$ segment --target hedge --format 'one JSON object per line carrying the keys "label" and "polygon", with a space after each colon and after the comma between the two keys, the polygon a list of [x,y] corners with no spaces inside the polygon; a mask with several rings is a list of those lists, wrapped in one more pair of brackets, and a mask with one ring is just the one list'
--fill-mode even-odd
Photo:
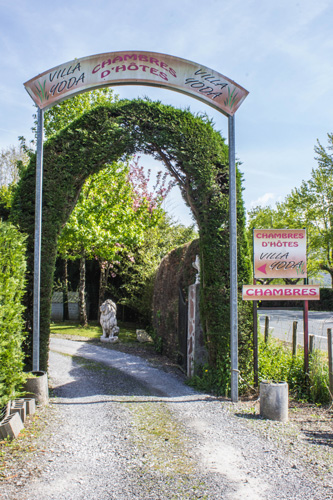
{"label": "hedge", "polygon": [[[149,154],[162,162],[177,181],[184,199],[191,208],[199,229],[200,240],[201,280],[200,308],[210,366],[222,370],[223,384],[228,387],[230,380],[230,329],[229,208],[228,148],[224,140],[205,117],[194,116],[189,112],[149,101],[133,100],[114,103],[96,108],[83,115],[47,141],[44,146],[44,178],[41,291],[41,324],[40,361],[41,369],[47,370],[52,286],[57,249],[57,239],[76,202],[85,179],[90,175],[104,168],[107,164],[137,153]],[[34,221],[35,160],[32,158],[21,179],[15,194],[11,215],[13,221],[28,235],[28,274],[26,326],[31,336],[32,327],[33,228]],[[239,284],[251,282],[251,266],[245,230],[245,215],[242,197],[241,177],[239,172],[237,177],[238,211],[238,270]],[[240,351],[249,361],[250,357],[250,330],[246,323],[241,325]],[[240,302],[240,309],[246,307]]]}
{"label": "hedge", "polygon": [[24,380],[23,370],[24,364],[24,358],[22,346],[25,335],[23,331],[23,314],[24,310],[22,303],[25,285],[25,280],[24,278],[26,269],[25,250],[25,238],[14,226],[7,222],[0,221],[0,246],[1,250],[0,255],[0,408],[4,406],[10,399],[14,399],[19,394],[19,390]]}
{"label": "hedge", "polygon": [[[308,301],[309,310],[314,311],[324,311],[328,312],[333,311],[333,289],[329,288],[320,288],[320,300]],[[303,309],[304,305],[304,301],[259,301],[259,307],[263,309],[279,308],[283,309],[286,308],[286,309],[290,308]]]}

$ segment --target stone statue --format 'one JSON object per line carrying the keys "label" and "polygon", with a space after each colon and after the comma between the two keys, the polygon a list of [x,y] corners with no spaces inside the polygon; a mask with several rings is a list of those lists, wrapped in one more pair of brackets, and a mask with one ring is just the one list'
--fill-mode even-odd
{"label": "stone statue", "polygon": [[114,343],[119,341],[118,337],[117,335],[119,331],[119,327],[117,325],[116,313],[117,307],[115,303],[112,300],[108,299],[100,307],[100,323],[103,330],[103,334],[100,338],[101,341],[106,342],[110,342]]}
{"label": "stone statue", "polygon": [[199,284],[200,282],[200,262],[199,255],[196,255],[195,263],[194,261],[192,264],[192,265],[197,271],[195,284]]}

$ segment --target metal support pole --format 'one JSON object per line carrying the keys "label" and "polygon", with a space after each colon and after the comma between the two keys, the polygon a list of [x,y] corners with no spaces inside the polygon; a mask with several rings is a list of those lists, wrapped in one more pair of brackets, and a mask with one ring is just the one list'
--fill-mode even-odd
{"label": "metal support pole", "polygon": [[[258,368],[258,301],[253,301],[253,355],[254,377],[254,387],[258,387],[259,383],[258,374],[259,369]],[[255,279],[254,282],[256,281]]]}
{"label": "metal support pole", "polygon": [[303,322],[304,328],[304,371],[307,375],[309,372],[309,341],[308,320],[308,301],[304,301]]}
{"label": "metal support pole", "polygon": [[[258,389],[259,383],[259,371],[258,348],[258,301],[253,301],[253,357],[254,379],[254,387]],[[254,259],[253,260],[253,276],[255,276]],[[256,278],[253,278],[253,284],[256,285]],[[253,234],[253,241],[254,239],[254,232]],[[254,249],[254,244],[253,247]]]}
{"label": "metal support pole", "polygon": [[38,108],[37,115],[37,149],[36,172],[35,212],[34,268],[33,310],[33,371],[39,371],[40,345],[40,280],[41,258],[41,245],[42,223],[42,195],[43,173],[43,110]]}
{"label": "metal support pole", "polygon": [[230,237],[230,344],[231,366],[231,399],[234,403],[238,401],[238,324],[237,299],[237,221],[236,198],[236,175],[235,152],[235,120],[234,116],[228,116],[228,123],[229,147],[229,215]]}
{"label": "metal support pole", "polygon": [[[303,313],[303,324],[304,338],[303,342],[304,346],[304,370],[305,374],[309,374],[309,336],[308,309],[308,301],[304,300]],[[304,278],[304,285],[308,285],[308,278]]]}
{"label": "metal support pole", "polygon": [[329,389],[332,402],[333,400],[333,344],[332,329],[327,329],[328,350],[329,371]]}

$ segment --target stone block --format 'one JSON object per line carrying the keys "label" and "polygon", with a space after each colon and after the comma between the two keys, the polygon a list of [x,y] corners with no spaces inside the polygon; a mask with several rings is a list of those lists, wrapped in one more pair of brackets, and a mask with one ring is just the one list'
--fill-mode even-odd
{"label": "stone block", "polygon": [[10,414],[17,413],[19,414],[23,423],[25,422],[26,416],[26,404],[24,400],[22,399],[18,400],[14,400],[11,404],[10,410]]}
{"label": "stone block", "polygon": [[21,431],[23,430],[24,426],[19,413],[15,412],[4,419],[0,422],[0,438],[5,439],[7,438],[12,439],[16,439]]}
{"label": "stone block", "polygon": [[36,409],[36,403],[34,398],[26,398],[24,399],[26,406],[26,415],[31,415],[35,413]]}

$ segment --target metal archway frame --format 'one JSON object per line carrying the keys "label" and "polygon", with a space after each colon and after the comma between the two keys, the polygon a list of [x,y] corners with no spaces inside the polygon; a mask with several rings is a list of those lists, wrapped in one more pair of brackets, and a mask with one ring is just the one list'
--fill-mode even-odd
{"label": "metal archway frame", "polygon": [[80,93],[108,86],[133,85],[155,86],[183,93],[201,101],[228,116],[229,179],[230,264],[230,342],[231,364],[231,398],[233,402],[238,402],[238,322],[237,299],[237,227],[236,194],[235,135],[235,113],[249,92],[223,75],[211,69],[188,60],[160,53],[141,51],[122,51],[95,55],[71,61],[46,71],[26,82],[24,86],[38,108],[37,119],[37,147],[35,221],[34,280],[33,334],[33,371],[39,371],[40,317],[40,281],[41,259],[42,207],[43,163],[43,116],[45,110],[62,101]]}

